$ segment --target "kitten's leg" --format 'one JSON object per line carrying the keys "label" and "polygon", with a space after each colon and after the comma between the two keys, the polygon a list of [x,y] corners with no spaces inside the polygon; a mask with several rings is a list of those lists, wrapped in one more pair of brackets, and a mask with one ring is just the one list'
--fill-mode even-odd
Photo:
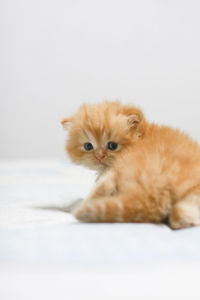
{"label": "kitten's leg", "polygon": [[200,196],[198,195],[189,195],[188,197],[183,200],[182,200],[174,205],[172,209],[169,221],[170,225],[173,229],[178,229],[190,227],[195,226],[199,226],[200,224]]}
{"label": "kitten's leg", "polygon": [[113,202],[117,202],[117,210],[119,210],[120,206],[120,201],[117,197],[115,200],[112,196],[116,196],[118,192],[116,177],[115,173],[111,170],[109,170],[99,178],[92,192],[89,197],[80,204],[73,212],[74,216],[81,221],[86,222],[103,222],[105,218],[105,213],[104,215],[105,209],[107,204],[104,202],[108,202],[108,205],[113,205],[112,209],[114,209],[114,206]]}
{"label": "kitten's leg", "polygon": [[94,188],[88,199],[95,199],[99,197],[106,196],[111,196],[116,195],[119,191],[118,192],[117,176],[114,172],[113,170],[109,170],[104,173],[106,174],[101,175],[101,176],[96,183]]}
{"label": "kitten's leg", "polygon": [[123,206],[120,198],[118,197],[114,198],[112,196],[108,197],[105,197],[87,200],[80,204],[77,209],[74,210],[73,214],[79,221],[84,222],[96,222],[94,223],[101,222],[124,222],[123,213]]}

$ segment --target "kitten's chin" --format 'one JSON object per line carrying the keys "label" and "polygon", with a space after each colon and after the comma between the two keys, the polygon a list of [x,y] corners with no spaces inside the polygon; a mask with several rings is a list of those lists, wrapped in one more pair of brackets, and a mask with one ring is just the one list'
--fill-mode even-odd
{"label": "kitten's chin", "polygon": [[108,166],[104,164],[99,164],[97,165],[98,164],[94,165],[91,167],[90,168],[96,171],[100,171],[101,172],[105,170]]}
{"label": "kitten's chin", "polygon": [[108,166],[108,165],[104,163],[98,164],[100,163],[96,164],[85,164],[85,166],[92,170],[94,170],[98,172],[103,172]]}
{"label": "kitten's chin", "polygon": [[104,162],[98,163],[96,161],[92,162],[94,161],[78,160],[74,160],[72,161],[78,165],[80,165],[88,168],[89,169],[99,172],[101,172],[102,173],[105,169],[109,167],[109,165],[108,164]]}

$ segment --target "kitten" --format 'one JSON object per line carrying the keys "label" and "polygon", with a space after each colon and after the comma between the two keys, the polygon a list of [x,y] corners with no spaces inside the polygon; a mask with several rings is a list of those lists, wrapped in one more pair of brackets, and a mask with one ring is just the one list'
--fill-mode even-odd
{"label": "kitten", "polygon": [[171,227],[176,229],[200,225],[200,146],[185,134],[171,128],[150,123],[145,118],[142,112],[137,107],[123,105],[118,102],[104,102],[99,104],[89,105],[83,105],[75,115],[62,121],[63,126],[68,130],[68,137],[66,149],[72,161],[98,171],[99,175],[95,186],[89,197],[80,204],[74,211],[75,218],[83,222],[147,222],[160,223],[168,221]]}

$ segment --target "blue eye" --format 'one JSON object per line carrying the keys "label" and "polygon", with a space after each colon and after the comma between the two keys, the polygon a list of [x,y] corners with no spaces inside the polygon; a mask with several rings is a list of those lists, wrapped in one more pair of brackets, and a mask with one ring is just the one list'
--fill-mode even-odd
{"label": "blue eye", "polygon": [[118,146],[118,144],[114,142],[108,142],[107,148],[112,151],[116,150]]}
{"label": "blue eye", "polygon": [[84,149],[87,151],[91,151],[93,149],[93,145],[90,143],[85,143],[84,145]]}

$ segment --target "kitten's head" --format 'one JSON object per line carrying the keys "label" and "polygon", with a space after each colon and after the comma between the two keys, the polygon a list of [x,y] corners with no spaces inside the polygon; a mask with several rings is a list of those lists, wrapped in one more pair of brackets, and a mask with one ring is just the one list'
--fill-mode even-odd
{"label": "kitten's head", "polygon": [[139,140],[144,133],[146,123],[142,113],[139,109],[131,106],[124,106],[118,102],[106,102],[108,101],[98,104],[83,105],[75,115],[71,117],[63,119],[61,123],[68,132],[68,138],[66,146],[66,149],[72,161],[78,164],[84,165],[92,169],[101,171],[107,167],[112,165],[113,160],[125,149]]}

